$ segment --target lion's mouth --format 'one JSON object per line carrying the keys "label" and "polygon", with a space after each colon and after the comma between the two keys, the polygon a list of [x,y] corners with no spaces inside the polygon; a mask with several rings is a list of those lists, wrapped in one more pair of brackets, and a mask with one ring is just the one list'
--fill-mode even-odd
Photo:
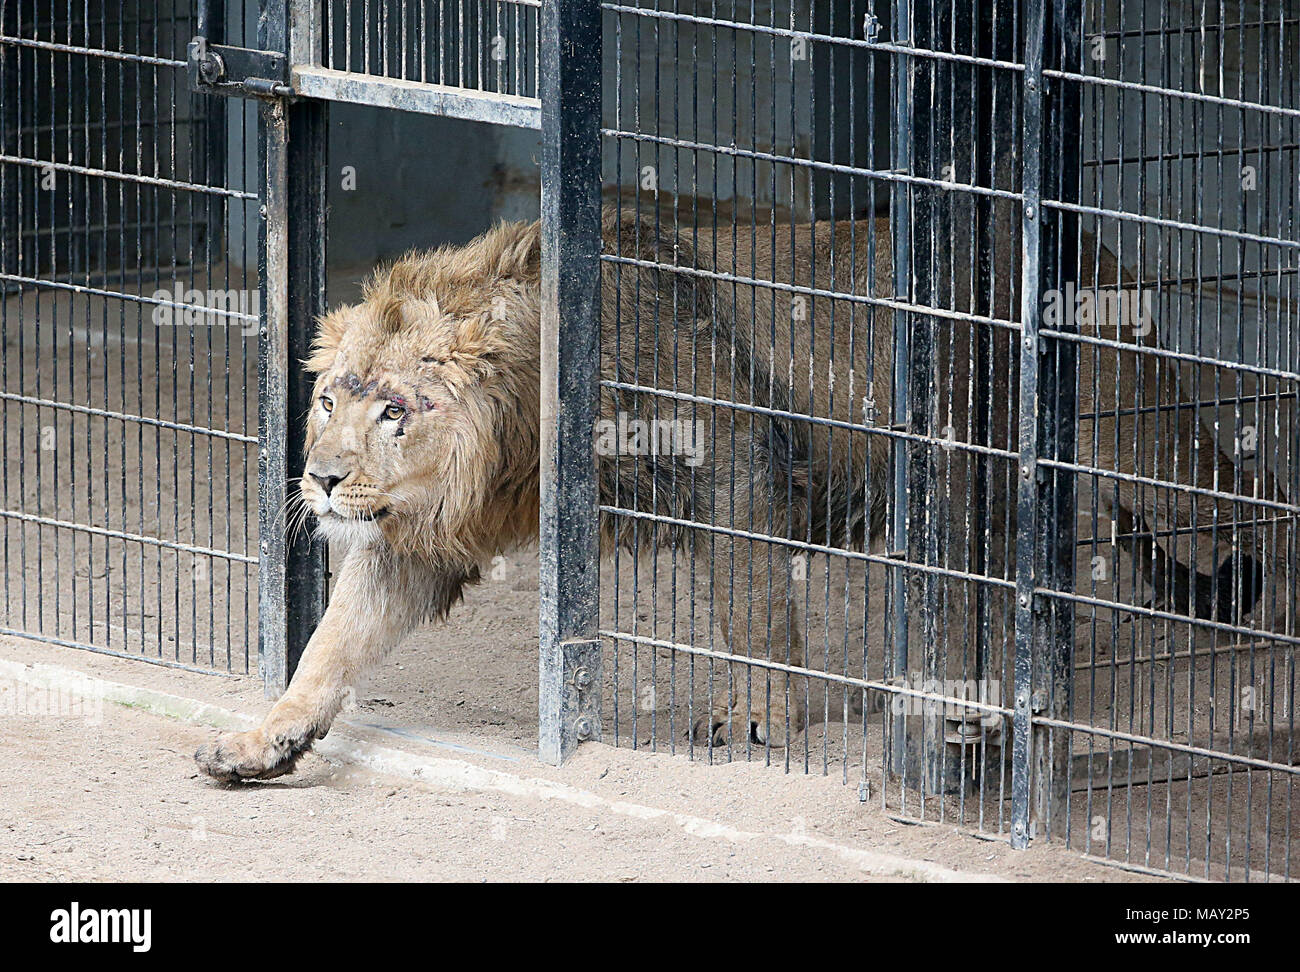
{"label": "lion's mouth", "polygon": [[344,522],[353,521],[378,522],[390,516],[392,512],[390,508],[385,507],[378,510],[358,512],[354,514],[342,514],[331,508],[321,515],[321,518],[333,519]]}

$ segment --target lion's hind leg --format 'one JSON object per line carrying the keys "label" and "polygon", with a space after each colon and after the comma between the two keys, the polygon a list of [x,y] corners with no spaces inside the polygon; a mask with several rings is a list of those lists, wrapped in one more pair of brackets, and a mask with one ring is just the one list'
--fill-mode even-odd
{"label": "lion's hind leg", "polygon": [[788,590],[791,558],[783,547],[755,541],[729,540],[716,544],[713,577],[719,624],[729,653],[756,661],[730,663],[706,714],[699,717],[692,728],[692,737],[698,744],[711,739],[712,745],[737,747],[758,746],[786,747],[804,726],[803,708],[795,679],[785,669],[804,665],[803,645]]}
{"label": "lion's hind leg", "polygon": [[711,570],[716,618],[730,654],[755,662],[739,661],[728,665],[724,689],[711,697],[708,714],[697,719],[691,733],[695,740],[711,739],[713,745],[786,747],[804,727],[805,717],[797,676],[789,671],[805,666],[804,646],[797,621],[792,588],[793,547],[785,538],[798,538],[804,533],[795,512],[807,487],[806,466],[789,460],[787,440],[794,432],[766,419],[737,416],[734,453],[729,447],[718,448],[713,461],[712,524],[720,529],[714,535]]}

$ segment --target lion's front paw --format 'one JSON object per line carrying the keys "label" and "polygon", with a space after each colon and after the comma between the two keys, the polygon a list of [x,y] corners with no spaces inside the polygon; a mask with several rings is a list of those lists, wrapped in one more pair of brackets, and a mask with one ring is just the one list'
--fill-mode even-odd
{"label": "lion's front paw", "polygon": [[310,747],[314,734],[310,732],[297,732],[268,734],[263,727],[246,732],[225,733],[199,748],[195,754],[196,763],[204,773],[218,780],[230,782],[246,779],[269,779],[292,772],[300,756]]}
{"label": "lion's front paw", "polygon": [[710,737],[714,747],[728,746],[743,747],[747,744],[760,746],[769,745],[778,749],[787,745],[787,734],[792,737],[801,727],[801,720],[797,711],[792,719],[787,719],[787,711],[784,701],[773,699],[770,705],[755,704],[748,712],[743,705],[729,710],[725,704],[715,705],[709,716],[697,719],[691,737],[699,743]]}

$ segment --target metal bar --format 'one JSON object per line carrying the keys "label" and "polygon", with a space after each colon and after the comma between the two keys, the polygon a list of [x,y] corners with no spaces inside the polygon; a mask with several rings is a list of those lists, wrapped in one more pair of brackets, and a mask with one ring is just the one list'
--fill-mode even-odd
{"label": "metal bar", "polygon": [[[309,357],[317,318],[326,311],[326,211],[328,168],[328,102],[286,103],[288,168],[286,237],[288,281],[287,357],[290,369],[286,389],[286,485],[295,483],[302,474],[305,460],[305,419],[310,410],[314,380],[300,364]],[[285,568],[287,637],[286,644],[286,677],[291,678],[309,639],[324,612],[326,588],[326,546],[323,539],[316,539],[309,531],[295,531],[287,543]],[[286,517],[279,517],[279,529],[285,529]]]}
{"label": "metal bar", "polygon": [[542,308],[539,713],[539,749],[542,760],[557,766],[570,756],[580,740],[601,738],[601,645],[597,636],[599,605],[597,496],[593,431],[598,404],[600,317],[600,190],[601,18],[598,0],[544,0],[539,31],[542,120]]}
{"label": "metal bar", "polygon": [[323,6],[332,0],[290,0],[290,16],[286,48],[280,48],[288,53],[290,66],[319,65],[322,61],[322,28]]}
{"label": "metal bar", "polygon": [[[925,48],[912,44],[897,44],[897,33],[894,42],[884,43],[872,40],[807,30],[799,30],[747,22],[688,14],[668,10],[604,3],[603,8],[613,12],[634,14],[639,17],[676,21],[758,35],[805,41],[899,55],[904,58],[915,58],[941,60],[975,66],[997,68],[1014,72],[1022,71],[1024,66],[1018,63]],[[896,25],[907,22],[895,20]]]}
{"label": "metal bar", "polygon": [[[776,546],[813,553],[832,555],[847,561],[851,560],[891,567],[905,567],[908,571],[925,573],[938,577],[967,581],[980,580],[990,585],[1014,590],[1014,582],[995,578],[983,578],[968,572],[908,560],[904,558],[870,553],[861,550],[838,548],[785,537],[772,533],[765,533],[726,527],[615,506],[601,504],[600,512],[624,518],[650,521],[659,524],[693,530],[697,532],[760,542],[767,545]],[[1247,634],[1259,634],[1248,629],[1240,629]]]}
{"label": "metal bar", "polygon": [[[48,279],[44,279],[5,273],[0,273],[0,281],[22,284],[108,298],[131,303],[145,304],[157,307],[166,307],[184,310],[193,310],[195,305],[122,292],[84,286]],[[252,322],[259,320],[255,315],[213,308],[203,308],[204,316],[218,317],[229,320]]]}
{"label": "metal bar", "polygon": [[1044,77],[1070,81],[1091,85],[1120,88],[1130,91],[1218,106],[1281,116],[1291,118],[1300,118],[1300,108],[1291,108],[1216,96],[1197,92],[1100,77],[1091,75],[1049,69],[1044,71]]}
{"label": "metal bar", "polygon": [[[895,347],[896,380],[906,382],[906,408],[895,420],[905,422],[911,436],[932,438],[937,417],[936,369],[943,335],[934,318],[923,313],[907,315],[907,332],[902,347]],[[907,509],[906,543],[893,545],[895,550],[906,549],[909,562],[937,567],[939,556],[939,513],[935,506],[949,501],[933,447],[913,441],[906,451],[905,493],[895,498]],[[923,681],[943,680],[946,657],[943,595],[947,590],[932,573],[904,570],[907,658],[899,675],[912,676],[919,667]],[[940,73],[939,62],[910,60],[910,130],[898,141],[909,141],[910,170],[931,177],[949,161],[940,159],[941,139],[951,126],[951,111],[945,95],[946,77]],[[909,195],[909,262],[903,265],[911,302],[923,307],[942,302],[942,285],[935,278],[943,269],[937,255],[947,214],[933,192],[913,190]],[[907,770],[903,781],[928,796],[948,792],[958,784],[947,776],[955,766],[945,758],[943,713],[937,706],[926,706],[907,723]],[[927,49],[947,40],[940,20],[947,16],[945,5],[927,0],[908,0],[912,45]]]}
{"label": "metal bar", "polygon": [[233,198],[254,198],[252,194],[217,186],[190,183],[138,174],[74,165],[51,160],[0,154],[0,163],[31,166],[40,169],[122,181],[182,191],[208,194]]}
{"label": "metal bar", "polygon": [[[1071,470],[1040,465],[1036,478],[1038,517],[1036,565],[1037,585],[1072,593],[1075,585],[1076,476]],[[1034,674],[1030,708],[1036,716],[1045,710],[1051,718],[1066,719],[1072,711],[1074,627],[1074,606],[1067,601],[1037,597],[1033,605]],[[1039,459],[1068,460],[1075,455],[1078,422],[1077,379],[1079,346],[1072,342],[1046,339],[1038,334],[1039,406],[1037,411]],[[1045,95],[1041,186],[1058,197],[1078,195],[1083,148],[1081,127],[1071,123],[1082,111],[1079,85],[1058,80]],[[1035,722],[1033,741],[1031,833],[1064,833],[1069,818],[1070,732]],[[1078,266],[1079,219],[1064,211],[1049,214],[1040,212],[1041,266],[1039,284],[1042,290],[1059,289]],[[1056,63],[1073,64],[1080,62],[1082,0],[1052,0],[1046,55]],[[1070,315],[1063,328],[1071,331],[1078,325]]]}
{"label": "metal bar", "polygon": [[953,311],[943,308],[926,306],[907,301],[894,300],[867,295],[833,291],[824,288],[806,287],[751,275],[732,273],[722,273],[678,265],[669,265],[612,254],[601,254],[602,262],[655,269],[664,274],[676,274],[720,281],[741,286],[754,286],[784,293],[812,296],[831,297],[838,301],[886,308],[915,315],[984,324],[997,327],[1020,330],[1013,322]]}
{"label": "metal bar", "polygon": [[185,552],[200,556],[252,564],[257,560],[238,553],[166,540],[145,535],[121,531],[34,514],[30,514],[19,511],[0,509],[0,518],[8,519],[99,536],[113,538],[158,548]]}
{"label": "metal bar", "polygon": [[192,434],[250,444],[256,444],[257,438],[224,430],[168,421],[140,415],[77,405],[70,403],[9,393],[0,393],[0,401],[9,401],[140,425],[167,429]]}
{"label": "metal bar", "polygon": [[124,652],[87,642],[46,635],[36,632],[0,626],[0,635],[64,647],[88,651],[98,654],[206,675],[233,677],[236,673],[216,670],[138,653]]}
{"label": "metal bar", "polygon": [[601,379],[601,387],[633,392],[676,401],[722,407],[733,411],[769,417],[791,419],[807,425],[841,429],[903,441],[927,444],[957,451],[1015,460],[1017,452],[971,443],[957,442],[943,436],[921,435],[878,425],[870,425],[741,402],[618,381]]}
{"label": "metal bar", "polygon": [[288,351],[288,276],[287,123],[285,102],[280,100],[259,106],[258,140],[261,204],[259,228],[259,277],[263,294],[259,346],[258,392],[259,406],[258,499],[259,571],[258,626],[259,670],[267,697],[277,697],[287,688],[291,675],[288,658],[286,544],[279,522],[279,513],[287,501],[288,437],[287,405],[290,362]]}
{"label": "metal bar", "polygon": [[187,62],[183,60],[144,55],[130,52],[65,44],[7,35],[0,35],[0,46],[10,46],[92,57],[101,59],[122,61],[151,66],[184,68]]}
{"label": "metal bar", "polygon": [[294,66],[291,72],[291,86],[300,97],[356,103],[530,129],[540,129],[542,125],[542,107],[538,99],[409,80],[375,77],[321,67]]}
{"label": "metal bar", "polygon": [[[291,478],[303,461],[303,418],[309,405],[311,383],[298,363],[308,355],[314,320],[325,308],[325,230],[327,107],[323,102],[293,104],[281,99],[259,108],[259,151],[263,204],[259,236],[259,268],[264,293],[259,360],[259,635],[260,667],[267,697],[276,697],[287,688],[298,660],[323,611],[324,544],[302,535],[286,540],[283,514]],[[265,5],[258,42],[269,50],[285,50],[290,12],[282,0]]]}
{"label": "metal bar", "polygon": [[[916,66],[912,60],[896,58],[890,60],[892,130],[901,135],[891,140],[891,167],[896,174],[912,176],[911,140],[912,124],[912,76]],[[911,292],[911,226],[910,195],[906,183],[891,184],[890,217],[894,294],[915,305]],[[893,649],[887,653],[886,677],[906,678],[908,663],[908,614],[906,610],[906,575],[895,566],[887,576],[886,627]],[[908,314],[900,309],[893,314],[893,352],[890,413],[891,427],[902,427],[911,411],[908,363],[910,359],[910,332]],[[892,445],[886,544],[890,551],[900,551],[908,548],[907,454],[901,441]],[[907,743],[905,715],[896,712],[889,725],[890,771],[907,781]],[[911,40],[910,0],[892,0],[891,36],[894,41]]]}
{"label": "metal bar", "polygon": [[1039,391],[1038,328],[1041,318],[1041,273],[1042,245],[1040,225],[1043,154],[1043,123],[1042,70],[1047,34],[1047,0],[1025,0],[1025,71],[1022,82],[1023,128],[1021,235],[1021,339],[1018,437],[1020,449],[1016,528],[1016,594],[1012,769],[1011,846],[1019,850],[1028,847],[1030,836],[1031,704],[1033,665],[1035,563],[1038,510],[1038,485],[1035,478],[1039,448]]}
{"label": "metal bar", "polygon": [[831,671],[786,663],[770,659],[700,647],[686,643],[627,633],[609,629],[602,629],[599,636],[616,641],[672,650],[676,652],[721,660],[736,661],[765,670],[809,677],[830,683],[875,691],[894,696],[960,706],[991,715],[1010,716],[1011,710],[1002,706],[958,696],[912,688],[891,682],[854,677]]}

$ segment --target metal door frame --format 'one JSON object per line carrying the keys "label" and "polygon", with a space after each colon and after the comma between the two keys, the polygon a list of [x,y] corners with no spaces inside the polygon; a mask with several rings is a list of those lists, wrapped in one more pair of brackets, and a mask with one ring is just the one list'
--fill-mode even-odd
{"label": "metal door frame", "polygon": [[[327,132],[329,102],[348,102],[542,130],[542,398],[539,661],[539,751],[547,762],[561,763],[583,739],[600,739],[597,536],[594,454],[591,436],[597,405],[599,318],[601,12],[599,0],[542,0],[539,27],[538,99],[339,71],[323,67],[322,0],[260,0],[259,52],[236,52],[241,63],[273,67],[276,78],[221,78],[220,93],[259,98],[259,268],[263,293],[259,345],[259,659],[268,698],[284,692],[325,606],[325,545],[306,536],[288,540],[278,519],[292,477],[300,474],[305,451],[302,419],[310,405],[311,382],[297,363],[308,355],[316,317],[325,311]],[[202,90],[218,91],[199,71],[191,45],[191,73]],[[209,45],[195,38],[200,55]]]}

